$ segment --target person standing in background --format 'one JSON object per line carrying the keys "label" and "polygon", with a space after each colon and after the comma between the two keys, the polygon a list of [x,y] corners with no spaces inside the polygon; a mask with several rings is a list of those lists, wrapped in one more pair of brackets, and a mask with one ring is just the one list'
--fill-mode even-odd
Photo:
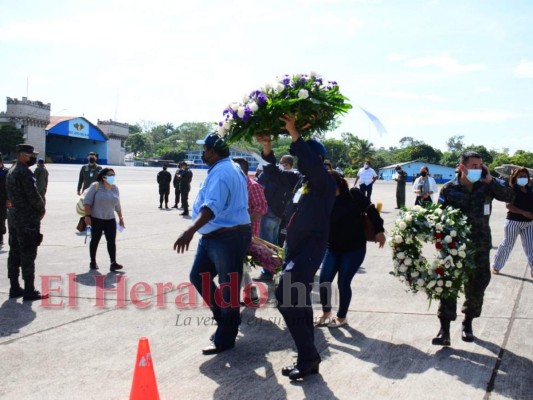
{"label": "person standing in background", "polygon": [[48,179],[49,173],[46,167],[43,159],[39,159],[36,167],[34,173],[36,179],[36,183],[37,189],[43,200],[46,204],[45,196],[47,191]]}
{"label": "person standing in background", "polygon": [[159,207],[161,210],[164,199],[165,204],[165,208],[168,209],[168,199],[170,191],[170,184],[172,180],[172,175],[167,171],[167,167],[165,164],[162,169],[157,175],[157,182],[159,186]]}
{"label": "person standing in background", "polygon": [[359,187],[362,193],[366,196],[369,201],[371,201],[371,197],[374,183],[378,178],[378,176],[373,168],[371,168],[370,160],[366,160],[363,167],[359,170],[355,179],[354,188],[360,179],[361,182]]}
{"label": "person standing in background", "polygon": [[406,194],[405,194],[407,178],[407,173],[399,165],[395,167],[396,175],[394,179],[397,183],[396,192],[396,199],[397,205],[396,209],[399,209],[405,206],[405,198]]}
{"label": "person standing in background", "polygon": [[7,233],[6,227],[7,209],[7,198],[6,179],[8,171],[5,167],[3,162],[2,153],[0,153],[0,245],[4,244],[3,240],[3,236]]}
{"label": "person standing in background", "polygon": [[102,167],[96,163],[98,157],[95,152],[89,152],[88,155],[88,164],[81,167],[79,175],[77,190],[77,194],[80,195],[85,190],[94,182],[96,181],[99,173],[102,169]]}
{"label": "person standing in background", "polygon": [[180,164],[180,175],[181,177],[179,181],[179,191],[181,194],[181,199],[183,211],[180,215],[185,216],[189,216],[189,208],[188,197],[191,187],[191,183],[193,175],[192,171],[190,170],[186,161],[182,161]]}

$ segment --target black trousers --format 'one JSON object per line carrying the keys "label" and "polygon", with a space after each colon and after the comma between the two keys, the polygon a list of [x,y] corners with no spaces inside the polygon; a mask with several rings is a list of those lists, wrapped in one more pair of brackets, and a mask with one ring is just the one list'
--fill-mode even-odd
{"label": "black trousers", "polygon": [[181,192],[179,188],[175,188],[175,206],[178,206],[178,204],[180,200],[180,196]]}
{"label": "black trousers", "polygon": [[106,220],[93,217],[91,217],[92,229],[92,233],[90,245],[90,256],[91,262],[96,262],[96,255],[98,246],[103,233],[105,236],[107,243],[107,248],[109,255],[111,263],[116,262],[116,222],[115,218]]}
{"label": "black trousers", "polygon": [[164,200],[166,206],[168,206],[168,201],[169,197],[170,189],[169,187],[159,187],[159,196],[160,194],[159,202],[161,206]]}
{"label": "black trousers", "polygon": [[311,293],[315,275],[323,259],[326,249],[326,243],[317,239],[306,240],[299,252],[290,260],[284,260],[284,267],[279,284],[275,292],[277,303],[277,307],[282,315],[296,345],[298,356],[297,363],[319,359],[320,357],[314,343],[313,309],[311,303]]}
{"label": "black trousers", "polygon": [[189,189],[181,189],[182,207],[185,213],[189,211],[188,197],[189,193]]}
{"label": "black trousers", "polygon": [[371,196],[373,187],[373,183],[369,184],[360,184],[360,189],[364,196],[365,195],[369,201],[371,201]]}

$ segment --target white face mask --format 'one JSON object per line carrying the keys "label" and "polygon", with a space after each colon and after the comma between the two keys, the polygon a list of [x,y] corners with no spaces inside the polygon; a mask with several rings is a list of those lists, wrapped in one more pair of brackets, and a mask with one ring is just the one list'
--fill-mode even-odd
{"label": "white face mask", "polygon": [[369,168],[369,165],[368,164],[364,164],[364,168],[367,169]]}
{"label": "white face mask", "polygon": [[526,186],[528,183],[528,178],[526,177],[520,177],[522,178],[517,178],[517,184],[521,186]]}

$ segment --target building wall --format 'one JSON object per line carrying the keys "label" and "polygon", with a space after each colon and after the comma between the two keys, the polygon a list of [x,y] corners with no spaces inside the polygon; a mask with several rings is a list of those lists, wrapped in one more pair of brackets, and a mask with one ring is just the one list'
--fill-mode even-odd
{"label": "building wall", "polygon": [[17,127],[23,130],[25,143],[34,146],[35,151],[39,152],[40,156],[44,157],[46,150],[46,138],[45,129],[50,120],[50,113],[51,107],[50,103],[45,104],[40,101],[32,101],[22,96],[22,100],[14,99],[8,97],[7,100],[5,116]]}
{"label": "building wall", "polygon": [[126,123],[121,123],[111,120],[103,121],[99,120],[97,125],[109,138],[107,149],[107,159],[109,165],[125,165],[125,142],[129,134],[129,125]]}
{"label": "building wall", "polygon": [[[408,175],[408,182],[414,182],[419,173],[422,166],[427,166],[432,177],[439,183],[444,183],[452,180],[455,176],[455,169],[453,168],[435,164],[426,163],[419,161],[414,161],[412,162],[399,164]],[[392,165],[381,169],[377,172],[381,179],[386,180],[392,180],[396,173],[395,169],[396,165]]]}

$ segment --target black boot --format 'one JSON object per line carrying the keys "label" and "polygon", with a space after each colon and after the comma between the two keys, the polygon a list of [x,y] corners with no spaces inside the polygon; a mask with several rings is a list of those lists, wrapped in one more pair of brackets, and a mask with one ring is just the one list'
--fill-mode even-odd
{"label": "black boot", "polygon": [[471,318],[465,317],[465,318],[462,323],[463,328],[462,329],[462,340],[466,342],[473,342],[475,338],[473,333],[472,324],[473,319]]}
{"label": "black boot", "polygon": [[441,327],[436,337],[432,339],[432,344],[435,345],[446,346],[450,346],[451,343],[450,338],[450,320],[442,318],[438,318],[440,319]]}
{"label": "black boot", "polygon": [[42,294],[37,290],[35,290],[34,283],[34,278],[23,279],[25,283],[24,286],[23,300],[30,301],[45,299],[49,297],[49,293],[43,294]]}
{"label": "black boot", "polygon": [[12,298],[18,298],[23,296],[24,292],[24,291],[20,285],[18,279],[18,277],[14,278],[10,278],[10,286],[9,297]]}

